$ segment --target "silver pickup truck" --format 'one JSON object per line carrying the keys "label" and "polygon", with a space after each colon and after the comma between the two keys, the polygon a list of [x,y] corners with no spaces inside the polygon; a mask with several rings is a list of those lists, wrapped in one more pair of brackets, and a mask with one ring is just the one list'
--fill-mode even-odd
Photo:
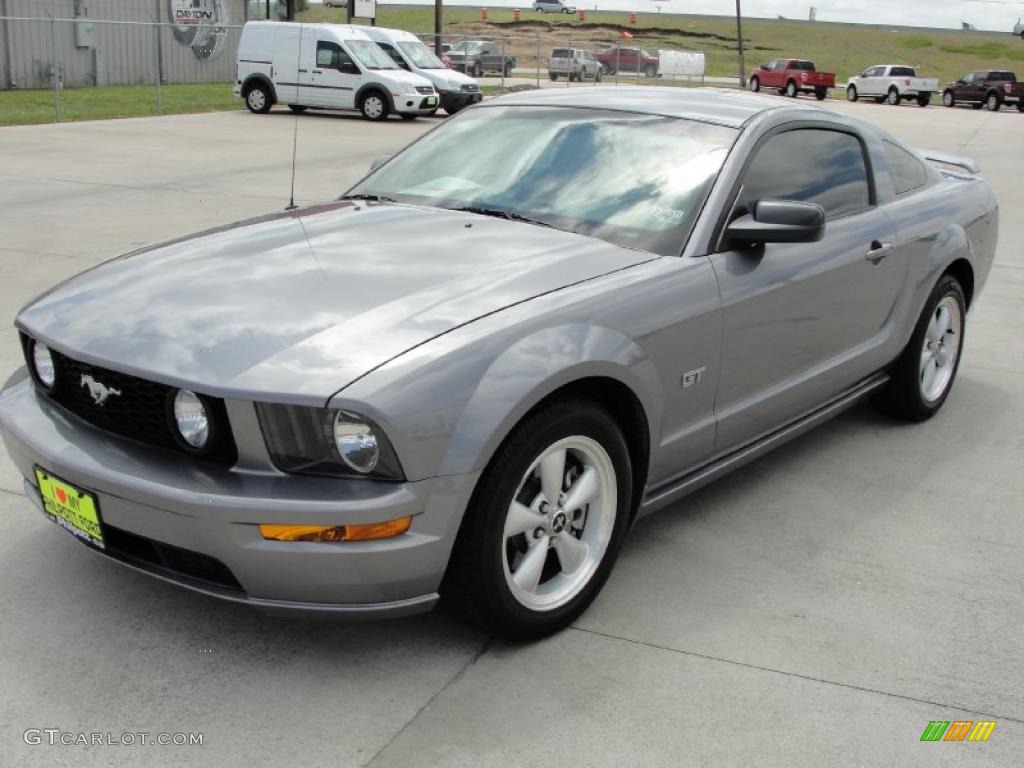
{"label": "silver pickup truck", "polygon": [[892,105],[898,105],[903,101],[914,100],[920,106],[927,106],[933,94],[939,91],[939,82],[937,78],[918,77],[914,67],[906,65],[874,65],[848,80],[846,92],[848,100],[855,101],[862,97],[873,98],[879,103],[886,102]]}

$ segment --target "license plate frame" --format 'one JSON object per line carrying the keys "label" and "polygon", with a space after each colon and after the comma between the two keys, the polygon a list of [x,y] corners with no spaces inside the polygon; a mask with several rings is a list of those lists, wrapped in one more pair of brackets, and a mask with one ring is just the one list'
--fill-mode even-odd
{"label": "license plate frame", "polygon": [[34,471],[44,513],[50,520],[70,534],[92,547],[103,550],[105,546],[99,503],[96,494],[66,480],[35,464]]}

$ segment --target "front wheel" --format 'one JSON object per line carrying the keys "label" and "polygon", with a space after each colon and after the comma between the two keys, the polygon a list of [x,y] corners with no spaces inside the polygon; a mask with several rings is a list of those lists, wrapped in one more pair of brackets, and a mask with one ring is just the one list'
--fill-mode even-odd
{"label": "front wheel", "polygon": [[846,93],[848,101],[855,102],[859,99],[859,95],[857,89],[854,85],[849,85]]}
{"label": "front wheel", "polygon": [[795,81],[789,81],[785,88],[785,96],[792,98],[796,98],[798,94],[798,90]]}
{"label": "front wheel", "polygon": [[361,113],[365,119],[373,121],[381,121],[387,118],[389,111],[389,106],[386,97],[378,91],[371,91],[362,97],[359,108]]}
{"label": "front wheel", "polygon": [[756,93],[760,91],[760,85],[759,78],[753,76],[749,83],[749,87],[751,91]]}
{"label": "front wheel", "polygon": [[891,88],[887,94],[887,101],[889,105],[895,106],[899,106],[901,101],[899,93],[895,88]]}
{"label": "front wheel", "polygon": [[890,381],[875,399],[881,409],[898,418],[913,421],[927,420],[940,409],[952,388],[958,368],[964,337],[966,310],[966,301],[962,287],[957,279],[950,275],[944,275],[931,293],[908,344],[892,371]]}
{"label": "front wheel", "polygon": [[955,106],[955,99],[952,91],[947,90],[943,94],[942,100],[945,107],[951,108]]}
{"label": "front wheel", "polygon": [[649,64],[644,68],[643,73],[645,77],[651,78],[655,78],[657,75],[657,68],[653,65]]}
{"label": "front wheel", "polygon": [[443,601],[454,611],[481,628],[511,639],[538,638],[568,626],[589,605],[606,581],[621,548],[631,510],[632,473],[627,445],[617,424],[601,406],[589,400],[570,399],[555,403],[530,415],[510,433],[486,469],[466,511],[441,591]]}

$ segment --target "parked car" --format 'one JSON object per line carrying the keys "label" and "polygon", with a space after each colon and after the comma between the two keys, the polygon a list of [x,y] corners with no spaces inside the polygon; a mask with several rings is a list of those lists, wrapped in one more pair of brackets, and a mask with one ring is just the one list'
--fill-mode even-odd
{"label": "parked car", "polygon": [[601,52],[595,57],[602,65],[606,73],[611,74],[622,72],[642,73],[646,77],[657,77],[659,72],[659,58],[640,48],[615,46]]}
{"label": "parked car", "polygon": [[777,89],[780,94],[795,97],[800,93],[812,93],[820,101],[827,97],[828,89],[835,87],[835,77],[833,73],[817,71],[813,62],[797,59],[777,59],[762,65],[752,73],[749,82],[749,88],[756,93],[763,88]]}
{"label": "parked car", "polygon": [[569,14],[574,14],[578,11],[576,6],[567,4],[560,0],[535,0],[532,7],[535,12],[549,12]]}
{"label": "parked car", "polygon": [[579,81],[593,79],[598,82],[602,79],[603,66],[590,51],[583,49],[557,48],[552,50],[549,60],[549,76],[551,81],[557,81],[560,76],[565,76],[571,81]]}
{"label": "parked car", "polygon": [[495,72],[502,73],[506,76],[510,76],[517,62],[516,56],[509,54],[502,54],[500,44],[492,41],[463,41],[454,47],[448,54],[454,68],[478,78],[483,76],[487,72]]}
{"label": "parked car", "polygon": [[241,97],[252,113],[267,113],[275,103],[287,104],[293,111],[300,112],[308,108],[358,110],[368,120],[384,120],[393,112],[406,119],[435,113],[439,107],[439,97],[431,81],[416,73],[404,71],[357,26],[334,24],[253,21],[245,24],[240,35],[234,94]]}
{"label": "parked car", "polygon": [[903,101],[914,100],[921,108],[929,105],[932,94],[939,91],[939,83],[937,78],[918,78],[915,67],[904,65],[877,65],[868,68],[858,75],[849,79],[846,90],[848,100],[855,101],[862,97],[871,97],[880,103],[885,101],[892,105],[898,105]]}
{"label": "parked car", "polygon": [[947,84],[943,92],[943,104],[948,107],[953,107],[960,103],[970,104],[975,110],[984,106],[990,111],[997,111],[1003,104],[1016,105],[1019,110],[1024,111],[1024,85],[1018,82],[1013,72],[1002,70],[982,70],[967,73],[956,81]]}
{"label": "parked car", "polygon": [[23,308],[14,320],[26,363],[0,392],[0,433],[34,506],[94,550],[192,590],[273,611],[372,617],[425,611],[441,598],[463,616],[504,636],[535,637],[567,626],[592,602],[609,575],[631,523],[870,396],[897,418],[922,422],[942,408],[956,378],[968,312],[984,287],[997,246],[998,208],[991,188],[965,157],[935,156],[964,170],[944,173],[878,127],[826,110],[813,111],[727,90],[577,88],[514,93],[488,101],[424,135],[333,202],[266,216],[143,249],[67,280]]}
{"label": "parked car", "polygon": [[452,70],[427,47],[418,37],[406,31],[373,26],[364,27],[365,34],[374,41],[402,68],[422,76],[431,82],[439,94],[441,105],[448,114],[454,114],[461,109],[482,100],[480,89],[475,80],[460,72]]}

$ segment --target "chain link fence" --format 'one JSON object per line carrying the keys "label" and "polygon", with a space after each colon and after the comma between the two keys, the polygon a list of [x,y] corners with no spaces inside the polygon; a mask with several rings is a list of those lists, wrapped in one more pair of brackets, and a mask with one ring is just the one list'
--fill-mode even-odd
{"label": "chain link fence", "polygon": [[[225,23],[222,17],[201,18],[177,17],[175,22],[143,20],[104,20],[82,17],[0,16],[0,104],[12,104],[26,114],[2,122],[36,122],[237,108],[243,104],[232,94],[242,23]],[[441,49],[451,67],[478,78],[485,92],[512,87],[571,87],[603,84],[676,86],[704,84],[704,53],[666,48],[663,41],[640,37],[617,40],[583,36],[577,28],[564,35],[555,26],[539,35],[418,35],[429,47]],[[179,3],[188,10],[185,0],[164,0]],[[247,12],[233,15],[241,22]]]}

